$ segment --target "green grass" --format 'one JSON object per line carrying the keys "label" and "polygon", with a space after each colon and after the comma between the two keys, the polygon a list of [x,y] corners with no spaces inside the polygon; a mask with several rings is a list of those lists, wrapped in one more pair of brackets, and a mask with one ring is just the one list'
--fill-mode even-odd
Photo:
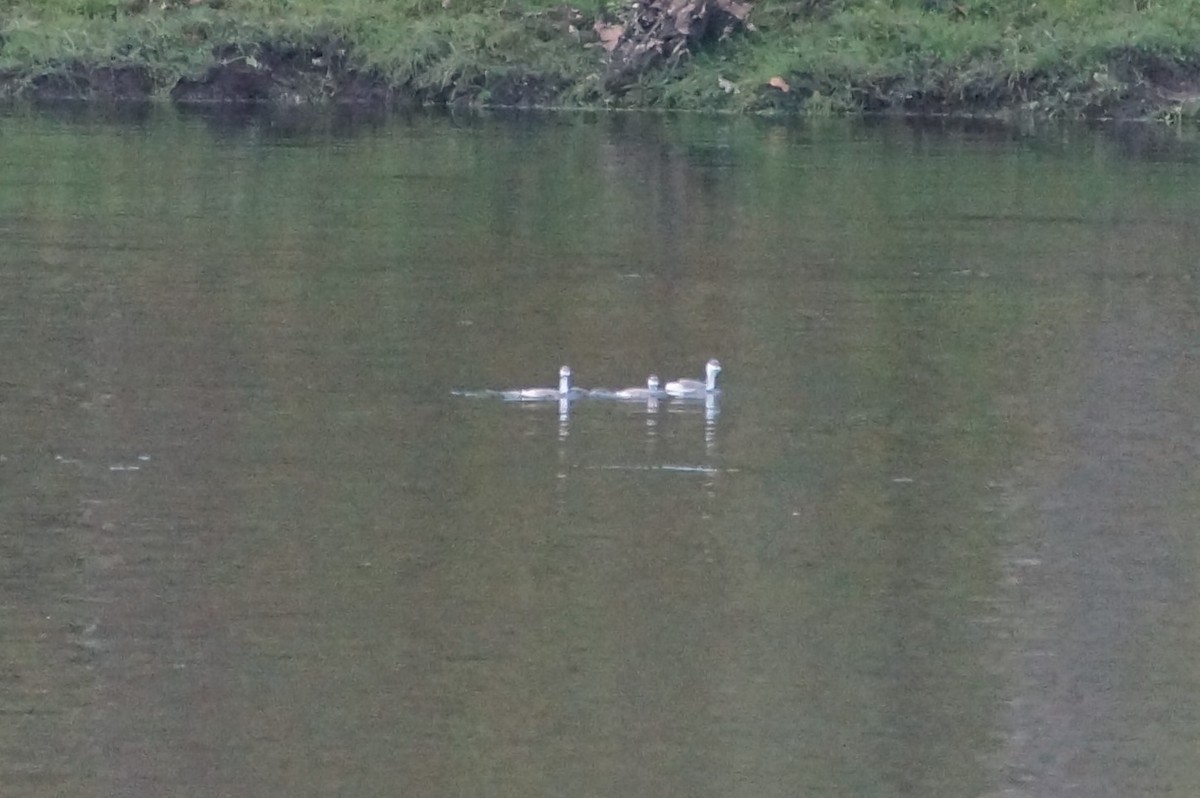
{"label": "green grass", "polygon": [[[464,96],[486,103],[506,80],[525,74],[546,77],[560,103],[742,111],[799,110],[822,114],[867,110],[984,111],[1023,109],[1054,113],[1105,113],[1162,83],[1186,90],[1200,81],[1200,0],[990,0],[812,0],[808,2],[758,1],[751,18],[757,29],[713,46],[672,68],[648,71],[619,93],[604,90],[602,52],[586,45],[592,18],[604,9],[604,0],[588,0],[578,6],[587,18],[576,33],[553,14],[559,3],[549,0],[429,0],[211,0],[193,6],[181,0],[0,0],[0,69],[28,76],[77,64],[134,64],[148,68],[164,92],[181,77],[201,75],[219,50],[255,53],[266,43],[304,48],[340,44],[353,66],[438,100]],[[781,76],[794,90],[786,94],[766,84]],[[1151,113],[1174,113],[1169,103]]]}

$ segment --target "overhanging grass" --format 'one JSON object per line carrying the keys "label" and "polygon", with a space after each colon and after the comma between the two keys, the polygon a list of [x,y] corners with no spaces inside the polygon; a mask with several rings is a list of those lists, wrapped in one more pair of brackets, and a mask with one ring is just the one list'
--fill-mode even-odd
{"label": "overhanging grass", "polygon": [[[833,112],[922,102],[980,108],[1054,102],[1065,108],[1101,105],[1124,96],[1149,71],[1180,75],[1200,73],[1200,0],[1062,0],[1037,4],[1019,0],[813,0],[809,2],[758,0],[752,18],[757,28],[670,68],[646,72],[620,95],[604,92],[602,51],[586,45],[588,19],[579,32],[537,10],[558,6],[553,0],[337,0],[224,0],[218,7],[165,0],[0,0],[0,69],[31,73],[72,63],[141,65],[151,70],[159,86],[168,87],[181,76],[196,76],[213,63],[215,51],[242,48],[250,55],[263,43],[316,47],[338,42],[354,66],[394,83],[432,92],[467,85],[484,101],[494,77],[523,72],[554,76],[561,85],[560,100],[570,103],[751,110],[778,107]],[[775,76],[797,89],[788,96],[766,85]],[[605,0],[578,3],[585,15],[596,15]]]}
{"label": "overhanging grass", "polygon": [[521,12],[500,6],[481,10],[445,9],[438,3],[385,3],[363,0],[340,3],[243,0],[218,9],[204,7],[112,13],[113,3],[62,0],[45,5],[9,5],[1,27],[0,69],[36,71],[72,63],[144,65],[153,71],[161,85],[169,86],[182,76],[197,76],[213,63],[213,49],[255,51],[264,43],[305,48],[342,42],[354,67],[380,74],[395,85],[408,85],[418,90],[438,90],[456,82],[484,84],[489,74],[516,69],[580,75],[596,71],[596,55],[568,37],[539,35]]}
{"label": "overhanging grass", "polygon": [[[1155,4],[1136,12],[1133,3],[1070,2],[1035,12],[1026,3],[968,5],[966,13],[926,12],[914,3],[842,3],[811,19],[795,19],[782,4],[764,3],[754,12],[759,32],[695,61],[696,72],[668,87],[671,104],[683,107],[717,104],[737,108],[759,108],[788,100],[765,86],[770,77],[780,76],[805,93],[814,92],[823,108],[835,111],[860,109],[874,102],[891,107],[907,98],[935,95],[949,103],[977,104],[1056,100],[1070,105],[1071,92],[1090,92],[1096,96],[1079,100],[1087,103],[1126,90],[1130,70],[1155,64],[1195,73],[1200,67],[1200,3],[1190,1]],[[717,77],[736,84],[737,94],[725,93]],[[1054,90],[1049,99],[1040,93]]]}

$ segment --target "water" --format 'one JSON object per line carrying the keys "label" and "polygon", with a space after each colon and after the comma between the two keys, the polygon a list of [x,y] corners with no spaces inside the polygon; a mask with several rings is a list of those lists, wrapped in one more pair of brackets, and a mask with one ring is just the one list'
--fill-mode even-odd
{"label": "water", "polygon": [[[114,118],[82,109],[0,115],[0,781],[8,795],[977,796],[1177,796],[1200,789],[1200,609],[1197,464],[1200,443],[1194,143],[1147,129],[1060,129],[1029,135],[980,126],[818,125],[627,116],[482,119],[213,118],[155,110]],[[450,395],[451,391],[550,385],[564,362],[584,388],[696,376],[714,355],[724,364],[720,405],[586,401],[528,406]]]}

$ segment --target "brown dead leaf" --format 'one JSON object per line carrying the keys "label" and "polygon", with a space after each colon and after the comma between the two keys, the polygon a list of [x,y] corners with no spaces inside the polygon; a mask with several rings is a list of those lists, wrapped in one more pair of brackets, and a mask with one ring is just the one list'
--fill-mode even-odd
{"label": "brown dead leaf", "polygon": [[597,21],[594,25],[594,30],[598,34],[601,45],[607,52],[612,53],[617,46],[625,31],[624,25],[607,24]]}
{"label": "brown dead leaf", "polygon": [[701,10],[699,4],[692,2],[674,5],[668,11],[669,16],[678,34],[689,38],[693,33],[693,22],[700,18]]}
{"label": "brown dead leaf", "polygon": [[752,7],[748,4],[736,2],[736,0],[726,0],[720,4],[726,12],[740,21],[745,21]]}
{"label": "brown dead leaf", "polygon": [[781,77],[775,76],[766,81],[768,85],[777,89],[782,92],[787,93],[791,91],[790,85]]}

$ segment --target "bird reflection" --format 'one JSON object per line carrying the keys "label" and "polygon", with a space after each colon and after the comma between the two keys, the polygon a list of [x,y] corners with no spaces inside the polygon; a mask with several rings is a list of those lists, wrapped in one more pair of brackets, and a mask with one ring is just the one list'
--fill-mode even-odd
{"label": "bird reflection", "polygon": [[719,413],[718,398],[716,394],[710,393],[705,396],[704,404],[705,408],[705,438],[706,452],[710,457],[716,453],[717,443],[717,420]]}
{"label": "bird reflection", "polygon": [[652,395],[647,397],[646,402],[646,419],[645,423],[646,441],[647,452],[649,453],[656,447],[658,438],[658,420],[657,416],[659,409],[659,397]]}
{"label": "bird reflection", "polygon": [[559,420],[558,435],[560,441],[565,441],[570,432],[570,415],[571,403],[569,398],[565,395],[558,398],[558,416]]}

